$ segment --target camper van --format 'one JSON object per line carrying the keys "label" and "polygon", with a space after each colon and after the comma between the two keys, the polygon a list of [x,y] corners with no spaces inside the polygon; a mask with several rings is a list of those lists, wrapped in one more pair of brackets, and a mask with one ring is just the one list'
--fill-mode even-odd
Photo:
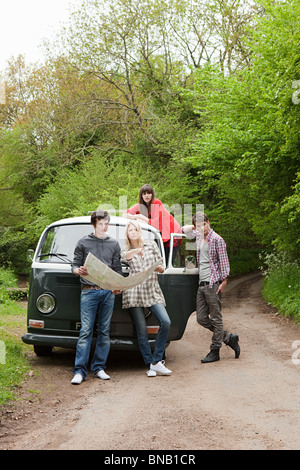
{"label": "camper van", "polygon": [[[80,296],[81,290],[80,279],[72,273],[72,262],[75,247],[79,239],[93,232],[93,228],[90,222],[90,217],[84,216],[56,221],[47,227],[42,234],[35,251],[31,250],[29,254],[32,261],[28,301],[27,324],[27,332],[22,338],[24,343],[33,345],[35,353],[39,356],[49,355],[55,347],[75,349],[80,329]],[[167,342],[178,340],[182,338],[190,315],[195,311],[196,295],[198,284],[198,271],[196,265],[195,247],[190,241],[186,240],[184,234],[172,234],[171,247],[173,237],[179,237],[182,242],[173,264],[171,251],[167,267],[161,233],[151,225],[140,223],[144,240],[154,240],[157,244],[164,262],[165,270],[163,274],[158,274],[159,281],[166,300],[166,308],[171,320],[171,326]],[[138,343],[134,325],[130,315],[130,311],[122,308],[122,293],[115,297],[115,304],[111,324],[111,349],[128,350],[138,350]],[[111,216],[107,234],[118,240],[122,249],[125,239],[125,228],[129,219],[115,216]],[[150,311],[144,308],[147,325],[150,345],[154,348],[155,338],[159,328],[157,321]],[[122,264],[123,276],[129,276],[129,266]],[[95,327],[95,341],[97,324]]]}

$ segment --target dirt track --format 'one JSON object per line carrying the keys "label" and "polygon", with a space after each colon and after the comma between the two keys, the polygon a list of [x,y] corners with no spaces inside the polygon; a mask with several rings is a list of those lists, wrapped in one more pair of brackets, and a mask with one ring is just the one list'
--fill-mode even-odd
{"label": "dirt track", "polygon": [[74,352],[56,349],[51,358],[38,358],[32,355],[32,371],[40,371],[28,377],[21,390],[22,400],[2,410],[0,434],[0,450],[43,449],[71,450],[76,449],[137,450],[186,450],[213,449],[236,450],[241,449],[260,450],[300,449],[300,364],[296,358],[297,350],[293,349],[293,342],[300,339],[300,328],[274,315],[274,311],[265,304],[260,296],[261,282],[259,275],[253,274],[229,281],[223,299],[223,307],[225,328],[240,335],[241,357],[235,360],[233,351],[225,345],[221,351],[221,361],[211,364],[201,364],[200,360],[208,352],[211,334],[196,323],[195,314],[191,315],[183,340],[172,343],[167,350],[166,365],[174,371],[171,377],[146,378],[144,365],[138,354],[128,353],[111,353],[107,371],[111,377],[111,381],[102,381],[91,376],[80,386],[71,386]]}

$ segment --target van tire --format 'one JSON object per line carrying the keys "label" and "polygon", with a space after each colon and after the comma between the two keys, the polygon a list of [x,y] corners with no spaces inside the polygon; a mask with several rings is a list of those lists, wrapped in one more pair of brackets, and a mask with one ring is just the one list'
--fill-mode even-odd
{"label": "van tire", "polygon": [[46,346],[34,345],[34,351],[37,356],[42,357],[48,356],[51,355],[52,351],[52,346]]}

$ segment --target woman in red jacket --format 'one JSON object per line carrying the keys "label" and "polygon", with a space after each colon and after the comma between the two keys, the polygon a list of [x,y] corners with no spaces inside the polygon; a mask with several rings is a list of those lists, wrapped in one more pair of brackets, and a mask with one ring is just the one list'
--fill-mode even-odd
{"label": "woman in red jacket", "polygon": [[[149,184],[145,184],[140,188],[139,195],[139,202],[123,213],[123,217],[130,219],[136,219],[149,224],[158,229],[161,233],[165,249],[166,263],[168,265],[168,261],[170,249],[170,233],[181,233],[181,229],[179,224],[170,213],[169,213],[160,200],[155,198],[155,194],[153,189]],[[174,263],[174,261],[179,244],[181,244],[181,240],[179,240],[174,237],[172,262]]]}

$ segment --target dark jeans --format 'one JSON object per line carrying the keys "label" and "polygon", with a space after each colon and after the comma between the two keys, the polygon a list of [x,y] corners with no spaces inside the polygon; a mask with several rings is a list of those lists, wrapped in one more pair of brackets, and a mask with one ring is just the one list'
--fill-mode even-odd
{"label": "dark jeans", "polygon": [[219,286],[219,281],[210,288],[208,285],[198,287],[197,296],[197,323],[213,332],[211,350],[220,350],[223,341],[227,345],[230,336],[228,332],[224,330],[221,309],[221,293],[216,293]]}
{"label": "dark jeans", "polygon": [[151,311],[159,322],[159,328],[156,339],[154,352],[152,354],[148,339],[147,327],[143,307],[135,307],[129,308],[136,328],[137,336],[141,354],[142,354],[145,364],[149,366],[151,364],[162,360],[164,355],[166,342],[168,337],[171,323],[167,312],[163,304],[159,303],[149,307]]}

